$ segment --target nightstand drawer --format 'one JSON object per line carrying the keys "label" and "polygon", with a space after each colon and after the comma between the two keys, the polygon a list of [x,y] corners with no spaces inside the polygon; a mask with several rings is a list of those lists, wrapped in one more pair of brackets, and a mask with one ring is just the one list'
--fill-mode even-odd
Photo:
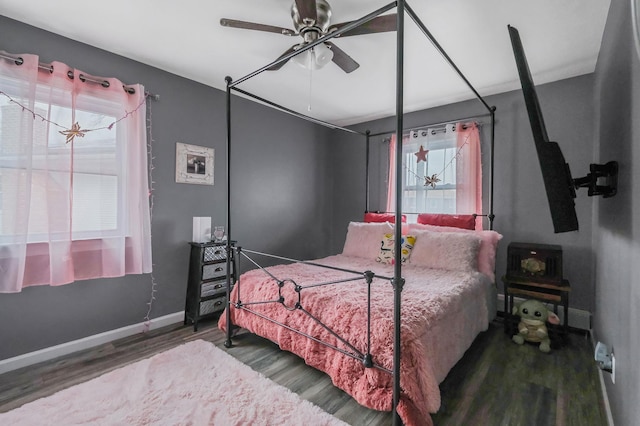
{"label": "nightstand drawer", "polygon": [[201,287],[201,297],[207,297],[215,294],[222,293],[226,292],[226,280],[222,281],[219,281],[203,283]]}
{"label": "nightstand drawer", "polygon": [[223,277],[227,277],[226,276],[227,267],[226,262],[221,262],[223,263],[207,264],[202,266],[202,273],[201,280],[209,280]]}
{"label": "nightstand drawer", "polygon": [[225,295],[218,298],[208,300],[200,302],[200,315],[205,315],[216,312],[224,310],[226,303],[227,299]]}
{"label": "nightstand drawer", "polygon": [[203,262],[211,262],[219,260],[226,260],[226,246],[220,245],[215,246],[205,247],[203,251]]}

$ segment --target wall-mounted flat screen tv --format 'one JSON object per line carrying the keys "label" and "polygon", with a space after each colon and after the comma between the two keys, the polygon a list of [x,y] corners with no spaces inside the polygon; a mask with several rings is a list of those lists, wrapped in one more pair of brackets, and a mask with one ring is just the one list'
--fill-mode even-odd
{"label": "wall-mounted flat screen tv", "polygon": [[568,165],[558,144],[549,140],[545,126],[536,91],[528,65],[518,30],[512,26],[508,26],[509,32],[526,105],[545,188],[552,219],[554,231],[558,233],[578,230],[578,220],[576,215],[574,198],[576,197],[575,185]]}

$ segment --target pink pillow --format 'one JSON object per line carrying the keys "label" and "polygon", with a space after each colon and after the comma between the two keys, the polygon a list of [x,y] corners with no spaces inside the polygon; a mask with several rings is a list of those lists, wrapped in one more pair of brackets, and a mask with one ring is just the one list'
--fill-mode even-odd
{"label": "pink pillow", "polygon": [[439,214],[432,214],[425,213],[417,215],[417,224],[426,224],[440,226],[446,226],[460,228],[462,229],[475,230],[476,218],[474,215],[461,215]]}
{"label": "pink pillow", "polygon": [[478,253],[478,270],[489,277],[495,283],[495,266],[497,246],[499,241],[504,237],[497,232],[490,230],[470,230],[452,227],[438,226],[419,224],[409,224],[410,232],[414,233],[419,230],[427,230],[437,232],[453,232],[474,234],[480,237],[481,241]]}
{"label": "pink pillow", "polygon": [[[364,222],[370,223],[373,222],[384,222],[395,223],[395,214],[391,213],[382,213],[366,212],[364,216]],[[406,222],[406,215],[402,215],[402,222]]]}
{"label": "pink pillow", "polygon": [[425,230],[415,231],[416,240],[409,260],[412,265],[417,265],[432,268],[454,271],[471,272],[478,271],[478,253],[481,242],[481,238],[476,235],[456,232],[433,232]]}
{"label": "pink pillow", "polygon": [[393,231],[393,226],[389,223],[384,222],[380,223],[373,223],[351,222],[349,224],[345,242],[342,254],[357,257],[375,260],[379,253],[382,240],[385,234]]}

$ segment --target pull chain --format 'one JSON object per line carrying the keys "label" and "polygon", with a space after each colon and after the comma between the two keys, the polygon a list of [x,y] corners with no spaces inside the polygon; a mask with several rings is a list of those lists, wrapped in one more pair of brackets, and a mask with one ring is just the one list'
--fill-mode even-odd
{"label": "pull chain", "polygon": [[307,111],[311,113],[312,107],[311,109],[312,90],[313,70],[313,66],[315,53],[313,48],[312,48],[309,53],[308,58],[309,80],[309,87],[308,96],[309,94],[308,102],[308,106]]}

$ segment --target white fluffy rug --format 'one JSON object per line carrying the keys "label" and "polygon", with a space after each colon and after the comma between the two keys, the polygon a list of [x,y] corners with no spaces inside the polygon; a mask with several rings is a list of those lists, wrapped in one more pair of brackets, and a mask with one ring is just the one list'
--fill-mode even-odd
{"label": "white fluffy rug", "polygon": [[344,423],[287,389],[273,382],[208,342],[196,340],[108,373],[89,381],[72,387],[0,415],[0,425],[188,425],[192,426],[205,425],[346,425]]}

